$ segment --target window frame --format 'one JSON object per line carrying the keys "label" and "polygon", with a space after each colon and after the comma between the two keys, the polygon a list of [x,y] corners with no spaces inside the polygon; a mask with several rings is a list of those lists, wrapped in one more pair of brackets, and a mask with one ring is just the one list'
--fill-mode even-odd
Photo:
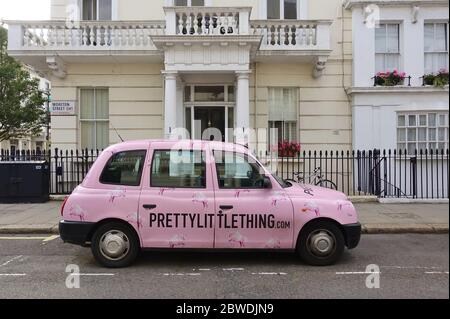
{"label": "window frame", "polygon": [[[424,25],[424,45],[423,49],[424,55],[424,74],[427,74],[426,67],[426,58],[427,54],[429,55],[446,54],[446,65],[444,66],[439,67],[437,70],[444,68],[448,69],[449,65],[449,22],[447,21],[425,21],[423,27]],[[444,24],[445,26],[445,49],[444,51],[440,50],[434,50],[436,38],[436,25],[440,25],[438,24]],[[433,25],[433,50],[429,51],[426,50],[425,45],[425,36],[426,38],[425,29],[426,25]],[[435,71],[431,71],[433,72],[428,72],[431,73],[435,73]]]}
{"label": "window frame", "polygon": [[[79,100],[78,98],[79,104],[78,110],[79,134],[79,144],[82,149],[86,148],[81,145],[82,143],[81,139],[82,129],[81,125],[83,122],[88,123],[94,123],[95,127],[94,134],[95,145],[95,149],[99,149],[97,141],[97,134],[96,123],[99,122],[108,123],[108,145],[104,146],[106,147],[110,144],[109,133],[110,114],[109,87],[78,87],[79,95]],[[97,90],[108,90],[108,119],[96,119],[96,104],[94,104],[94,118],[88,119],[83,119],[81,116],[81,90],[94,90],[94,102],[96,103],[97,99],[96,98],[96,94]]]}
{"label": "window frame", "polygon": [[261,10],[261,17],[262,19],[273,20],[300,20],[307,19],[307,17],[303,14],[302,16],[302,12],[307,12],[306,4],[308,0],[296,0],[296,18],[294,19],[285,19],[285,14],[284,10],[285,4],[285,0],[279,0],[280,2],[280,17],[277,19],[269,19],[268,16],[268,1],[270,0],[260,0],[262,1]]}
{"label": "window frame", "polygon": [[269,124],[277,122],[282,122],[282,134],[281,141],[287,140],[284,137],[286,125],[288,123],[294,123],[296,127],[294,138],[288,141],[293,142],[299,143],[299,87],[268,87],[268,99],[267,101],[269,109],[269,96],[270,98],[269,90],[272,89],[291,90],[295,90],[296,101],[295,102],[295,120],[288,119],[284,119],[280,121],[278,120],[270,120],[270,109],[269,111],[267,123],[269,139],[268,140],[269,145],[271,142],[270,129],[272,128]]}
{"label": "window frame", "polygon": [[152,179],[154,161],[156,152],[176,152],[180,151],[180,150],[167,149],[153,149],[152,151],[150,167],[149,178],[149,187],[152,188],[165,188],[163,187],[178,189],[207,189],[208,187],[207,179],[208,181],[207,174],[208,174],[206,162],[207,162],[206,157],[207,155],[206,150],[186,149],[181,149],[181,152],[182,151],[195,152],[200,152],[202,156],[202,163],[204,170],[205,174],[204,179],[205,177],[205,186],[203,187],[199,187],[185,186],[181,187],[163,186],[157,186],[153,185],[153,177]]}
{"label": "window frame", "polygon": [[111,20],[101,20],[99,19],[100,15],[100,5],[99,0],[95,0],[96,2],[96,15],[95,20],[85,20],[83,19],[83,15],[84,9],[83,0],[78,0],[78,6],[80,9],[80,21],[112,21],[117,20],[117,0],[111,0]]}
{"label": "window frame", "polygon": [[[145,165],[147,157],[148,151],[147,149],[136,149],[134,150],[126,150],[115,153],[111,155],[104,166],[100,175],[99,176],[98,180],[100,184],[105,185],[117,186],[126,187],[140,187],[142,186],[143,178],[143,174],[145,170]],[[123,184],[111,183],[107,183],[102,181],[102,177],[106,169],[106,168],[112,159],[119,154],[125,153],[129,153],[132,152],[144,152],[143,161],[142,168],[141,166],[140,173],[139,184],[135,185]]]}
{"label": "window frame", "polygon": [[[397,66],[395,69],[399,70],[402,66],[402,27],[401,29],[402,23],[398,21],[381,21],[377,29],[384,27],[384,45],[385,47],[384,52],[378,52],[376,42],[376,29],[374,34],[375,52],[375,72],[383,72],[387,70],[386,63],[386,58],[389,56],[397,56],[398,60]],[[391,52],[387,49],[388,47],[388,26],[393,25],[397,26],[397,42],[398,52]],[[377,56],[383,56],[383,68],[379,71],[376,66]]]}
{"label": "window frame", "polygon": [[[260,187],[242,187],[238,188],[232,187],[221,187],[220,184],[220,177],[216,160],[214,152],[215,153],[216,152],[231,153],[235,155],[237,154],[243,156],[247,162],[247,163],[251,164],[248,160],[248,157],[249,158],[253,159],[255,164],[257,165],[259,169],[265,172],[264,170],[264,166],[250,156],[248,154],[235,151],[217,150],[212,150],[212,156],[214,160],[215,171],[216,175],[217,188],[220,190],[243,190],[247,189],[260,190],[264,190],[268,188]],[[261,174],[261,176],[268,176],[265,174]]]}
{"label": "window frame", "polygon": [[[192,0],[186,0],[187,2],[187,7],[192,7]],[[208,0],[203,0],[204,2],[203,7],[209,6],[210,5]],[[177,6],[176,4],[176,0],[172,0],[172,5],[174,6],[181,7],[185,7],[183,6]]]}
{"label": "window frame", "polygon": [[[404,112],[396,112],[396,146],[398,150],[406,150],[409,155],[414,155],[409,153],[408,144],[415,144],[415,150],[420,151],[419,144],[426,144],[426,148],[421,150],[423,151],[428,150],[439,151],[448,149],[449,145],[449,113],[442,110],[436,110],[432,111]],[[408,141],[408,129],[416,129],[415,138],[413,141]],[[425,140],[419,140],[419,129],[426,129],[426,136]],[[430,126],[429,121],[429,115],[433,113],[436,117],[436,121],[434,126]],[[439,129],[444,129],[445,132],[444,141],[439,141]],[[405,136],[404,141],[399,141],[399,130],[405,130]],[[429,133],[431,129],[435,129],[435,140],[429,140],[430,135]],[[405,116],[405,122],[403,126],[398,125],[400,116]],[[415,116],[415,125],[409,125],[409,116]],[[420,125],[420,116],[426,116],[426,125]],[[445,117],[445,124],[441,126],[439,118],[443,114]],[[436,148],[430,148],[430,144],[435,144]],[[443,148],[438,147],[440,143],[444,144]],[[400,143],[404,145],[404,147],[399,147]]]}

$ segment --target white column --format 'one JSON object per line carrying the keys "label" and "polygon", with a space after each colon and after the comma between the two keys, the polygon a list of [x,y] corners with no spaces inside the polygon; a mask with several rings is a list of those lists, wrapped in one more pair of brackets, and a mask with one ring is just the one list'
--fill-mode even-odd
{"label": "white column", "polygon": [[250,110],[249,103],[250,96],[249,95],[249,76],[252,71],[236,71],[237,80],[237,84],[236,113],[236,129],[243,131],[249,128],[249,114]]}
{"label": "white column", "polygon": [[177,80],[176,106],[176,110],[177,116],[176,123],[178,128],[181,128],[185,127],[184,114],[184,102],[183,98],[184,84],[182,80],[181,80],[179,76]]}
{"label": "white column", "polygon": [[177,115],[176,117],[177,109],[177,78],[178,76],[177,71],[163,71],[165,78],[165,101],[164,108],[165,106],[164,119],[164,138],[170,138],[170,134],[177,126]]}

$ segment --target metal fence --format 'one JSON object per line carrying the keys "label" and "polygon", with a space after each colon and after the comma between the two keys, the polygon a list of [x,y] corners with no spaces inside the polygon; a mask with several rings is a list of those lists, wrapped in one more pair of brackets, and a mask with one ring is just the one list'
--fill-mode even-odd
{"label": "metal fence", "polygon": [[2,161],[39,161],[44,160],[50,163],[50,194],[55,195],[63,195],[70,194],[76,186],[81,183],[94,162],[102,151],[96,150],[60,150],[56,149],[52,151],[17,151],[12,153],[7,150],[0,150],[0,165]]}
{"label": "metal fence", "polygon": [[[260,156],[260,160],[272,171],[283,178],[337,189],[349,195],[375,195],[382,198],[393,197],[399,198],[440,199],[449,198],[449,149],[445,150],[422,150],[409,154],[403,150],[337,151],[314,151],[302,152],[292,157],[277,158],[271,155]],[[100,150],[68,150],[64,151],[56,149],[49,152],[26,151],[11,153],[6,150],[0,150],[0,161],[20,161],[45,160],[50,163],[50,193],[58,195],[69,194],[81,182],[100,153]]]}
{"label": "metal fence", "polygon": [[446,150],[422,150],[416,151],[412,154],[408,154],[406,150],[332,151],[313,151],[303,152],[293,157],[274,159],[265,157],[263,162],[281,177],[287,179],[334,188],[352,196],[375,195],[381,198],[441,199],[449,198],[449,149]]}

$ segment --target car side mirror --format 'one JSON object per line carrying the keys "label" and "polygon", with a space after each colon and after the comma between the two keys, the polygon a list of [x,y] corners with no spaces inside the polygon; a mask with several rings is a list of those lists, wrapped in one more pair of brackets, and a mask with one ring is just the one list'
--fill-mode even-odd
{"label": "car side mirror", "polygon": [[272,184],[270,178],[267,176],[263,176],[263,188],[266,189],[270,189],[272,188]]}

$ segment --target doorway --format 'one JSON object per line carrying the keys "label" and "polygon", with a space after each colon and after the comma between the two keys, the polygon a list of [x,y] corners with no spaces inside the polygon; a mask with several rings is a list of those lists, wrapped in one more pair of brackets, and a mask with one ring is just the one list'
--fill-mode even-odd
{"label": "doorway", "polygon": [[200,140],[212,140],[226,142],[232,141],[232,136],[231,136],[234,126],[234,107],[224,106],[190,106],[185,108],[185,117],[186,121],[185,126],[189,134],[190,138]]}
{"label": "doorway", "polygon": [[209,140],[218,140],[220,134],[221,141],[225,141],[225,107],[195,107],[194,110],[194,120],[200,127],[200,131],[202,135],[200,139]]}

